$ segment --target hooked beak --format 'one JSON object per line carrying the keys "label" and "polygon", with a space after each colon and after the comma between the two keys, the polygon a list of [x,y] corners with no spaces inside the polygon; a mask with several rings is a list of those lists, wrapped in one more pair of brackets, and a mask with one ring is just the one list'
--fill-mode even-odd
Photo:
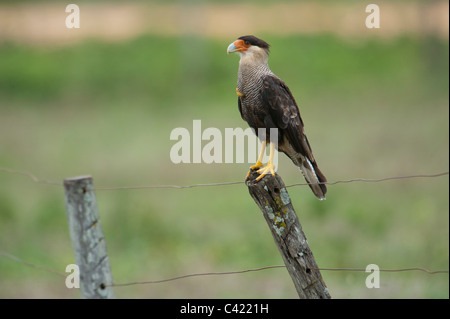
{"label": "hooked beak", "polygon": [[228,46],[227,50],[227,54],[234,52],[243,52],[247,50],[249,46],[250,45],[245,45],[245,42],[242,40],[236,40]]}
{"label": "hooked beak", "polygon": [[227,54],[229,54],[237,51],[236,44],[235,46],[234,42],[230,44],[227,49]]}

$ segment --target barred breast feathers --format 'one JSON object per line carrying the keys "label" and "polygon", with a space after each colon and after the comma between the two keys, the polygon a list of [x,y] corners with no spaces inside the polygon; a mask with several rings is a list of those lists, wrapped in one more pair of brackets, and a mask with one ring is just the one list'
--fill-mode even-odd
{"label": "barred breast feathers", "polygon": [[243,93],[247,98],[257,97],[261,88],[263,84],[263,77],[267,75],[274,75],[267,64],[241,63],[240,63],[238,75],[238,84],[237,84],[239,91]]}

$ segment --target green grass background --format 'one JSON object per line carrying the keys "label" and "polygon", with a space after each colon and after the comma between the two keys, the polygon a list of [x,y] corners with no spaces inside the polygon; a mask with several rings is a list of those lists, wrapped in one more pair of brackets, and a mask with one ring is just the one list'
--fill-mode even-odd
{"label": "green grass background", "polygon": [[[73,46],[58,48],[40,48],[4,43],[0,46],[0,166],[32,172],[40,178],[59,182],[68,177],[91,174],[96,186],[115,186],[210,183],[243,180],[250,164],[173,164],[168,156],[171,148],[170,133],[176,126],[191,129],[193,119],[201,119],[203,128],[247,127],[239,116],[235,92],[238,56],[224,54],[230,41],[190,37],[144,37],[114,44],[91,40]],[[272,45],[270,64],[272,70],[286,81],[297,100],[316,159],[329,181],[362,177],[371,178],[447,171],[449,165],[448,42],[429,37],[415,38],[405,37],[387,41],[375,40],[346,41],[328,35],[277,37],[260,35]],[[155,280],[192,273],[241,270],[283,263],[264,220],[244,184],[206,188],[97,191],[98,204],[115,282]],[[374,262],[381,268],[425,267],[433,270],[448,269],[449,249],[448,176],[436,178],[389,181],[381,183],[355,183],[330,186],[326,202],[319,202],[307,187],[299,186],[288,190],[319,266],[361,268]],[[66,264],[75,263],[67,225],[62,187],[33,183],[28,177],[0,172],[0,248],[29,262],[64,272]],[[116,297],[126,298],[296,298],[296,293],[288,273],[282,268],[238,275],[192,278],[160,284],[114,288]],[[334,298],[449,298],[448,274],[429,275],[421,272],[382,273],[380,289],[366,289],[364,272],[323,272],[323,277]],[[78,298],[80,291],[65,288],[63,278],[18,263],[0,256],[0,298]],[[303,182],[302,174],[281,154],[278,172],[288,184]]]}

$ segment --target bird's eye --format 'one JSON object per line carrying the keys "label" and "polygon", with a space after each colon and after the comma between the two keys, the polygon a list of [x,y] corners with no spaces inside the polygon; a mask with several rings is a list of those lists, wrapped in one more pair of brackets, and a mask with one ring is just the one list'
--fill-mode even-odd
{"label": "bird's eye", "polygon": [[245,45],[248,45],[246,46],[250,45],[249,41],[245,41]]}

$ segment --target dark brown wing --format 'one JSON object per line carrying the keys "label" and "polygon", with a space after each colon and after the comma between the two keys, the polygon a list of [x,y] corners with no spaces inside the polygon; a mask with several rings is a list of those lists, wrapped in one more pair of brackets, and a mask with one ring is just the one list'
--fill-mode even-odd
{"label": "dark brown wing", "polygon": [[318,167],[316,162],[313,156],[312,151],[304,131],[304,126],[296,102],[289,89],[282,80],[274,76],[266,76],[263,80],[263,86],[261,90],[262,107],[267,113],[270,119],[264,121],[273,123],[279,130],[279,137],[283,135],[282,141],[288,145],[279,144],[279,150],[283,150],[301,170],[310,187],[316,196],[320,199],[325,199],[325,195],[327,191],[325,183],[326,179]]}
{"label": "dark brown wing", "polygon": [[266,76],[263,80],[263,86],[261,90],[262,105],[271,117],[272,121],[278,128],[281,134],[286,135],[294,150],[307,157],[311,162],[315,162],[310,145],[304,132],[304,127],[297,104],[291,92],[284,82],[275,76]]}

